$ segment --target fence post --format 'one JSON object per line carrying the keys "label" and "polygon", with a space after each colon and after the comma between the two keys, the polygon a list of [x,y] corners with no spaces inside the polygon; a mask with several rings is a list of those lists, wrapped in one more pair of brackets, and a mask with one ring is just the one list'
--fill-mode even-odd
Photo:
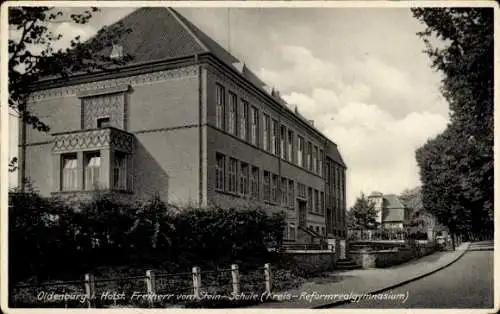
{"label": "fence post", "polygon": [[265,291],[266,293],[270,293],[271,291],[271,268],[269,263],[266,263],[264,266],[265,285]]}
{"label": "fence post", "polygon": [[239,271],[239,268],[237,264],[232,264],[231,267],[232,278],[233,288],[233,293],[238,294],[240,293]]}
{"label": "fence post", "polygon": [[199,267],[196,266],[192,268],[193,286],[193,292],[194,296],[198,299],[200,298],[201,278],[201,272]]}
{"label": "fence post", "polygon": [[[152,296],[153,295],[155,294],[155,280],[154,271],[150,270],[147,270],[146,273],[146,282],[147,294]],[[153,298],[151,297],[150,296],[149,301],[150,307],[153,307]]]}
{"label": "fence post", "polygon": [[93,307],[93,301],[95,293],[95,283],[94,276],[91,274],[87,274],[89,273],[85,274],[85,288],[88,299],[87,304],[88,302],[88,307],[91,308]]}

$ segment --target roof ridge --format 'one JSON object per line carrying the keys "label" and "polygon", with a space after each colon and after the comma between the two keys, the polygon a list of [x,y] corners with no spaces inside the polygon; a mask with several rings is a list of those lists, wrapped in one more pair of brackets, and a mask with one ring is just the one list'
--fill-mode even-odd
{"label": "roof ridge", "polygon": [[171,7],[165,7],[180,24],[193,38],[206,52],[211,52],[209,48],[207,46],[192,30],[185,22],[183,16],[174,9]]}

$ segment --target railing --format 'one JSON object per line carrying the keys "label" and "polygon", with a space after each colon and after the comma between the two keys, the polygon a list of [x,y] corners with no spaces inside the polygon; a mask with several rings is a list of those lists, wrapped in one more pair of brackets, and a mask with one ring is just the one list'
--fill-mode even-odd
{"label": "railing", "polygon": [[295,244],[284,244],[282,245],[282,249],[286,251],[287,250],[326,250],[328,249],[328,245],[327,243],[303,244],[299,244],[293,243]]}
{"label": "railing", "polygon": [[369,240],[373,241],[386,240],[404,240],[408,239],[408,233],[403,230],[348,230],[348,240]]}
{"label": "railing", "polygon": [[199,267],[193,267],[191,272],[177,273],[165,273],[148,270],[144,274],[135,276],[108,278],[97,278],[92,274],[85,274],[82,280],[52,282],[48,283],[16,285],[10,292],[10,307],[89,308],[128,307],[173,307],[190,303],[197,302],[201,305],[217,302],[230,301],[236,295],[245,294],[249,296],[254,296],[254,300],[243,300],[261,302],[261,294],[271,294],[272,273],[270,264],[266,264],[262,267],[240,269],[239,265],[235,264],[228,268],[202,271]]}

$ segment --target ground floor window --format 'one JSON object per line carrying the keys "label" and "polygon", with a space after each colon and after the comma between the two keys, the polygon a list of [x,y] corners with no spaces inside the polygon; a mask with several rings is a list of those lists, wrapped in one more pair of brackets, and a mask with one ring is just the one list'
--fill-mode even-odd
{"label": "ground floor window", "polygon": [[113,186],[115,189],[122,190],[126,190],[127,188],[127,156],[125,153],[119,152],[115,152],[113,170]]}
{"label": "ground floor window", "polygon": [[100,188],[101,164],[101,157],[99,152],[92,152],[90,153],[86,153],[84,157],[85,161],[85,190],[96,190]]}
{"label": "ground floor window", "polygon": [[61,185],[61,190],[66,191],[76,190],[77,188],[78,173],[77,168],[77,158],[76,154],[62,155],[62,168]]}

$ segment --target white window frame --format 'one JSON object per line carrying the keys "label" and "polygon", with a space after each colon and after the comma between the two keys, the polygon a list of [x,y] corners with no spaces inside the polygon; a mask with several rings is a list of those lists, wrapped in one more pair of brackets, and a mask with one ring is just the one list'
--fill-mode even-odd
{"label": "white window frame", "polygon": [[76,155],[72,154],[71,155],[62,155],[61,162],[61,191],[73,191],[78,189],[78,160]]}
{"label": "white window frame", "polygon": [[85,190],[95,190],[100,188],[101,180],[101,176],[102,158],[99,152],[86,153],[85,164]]}

